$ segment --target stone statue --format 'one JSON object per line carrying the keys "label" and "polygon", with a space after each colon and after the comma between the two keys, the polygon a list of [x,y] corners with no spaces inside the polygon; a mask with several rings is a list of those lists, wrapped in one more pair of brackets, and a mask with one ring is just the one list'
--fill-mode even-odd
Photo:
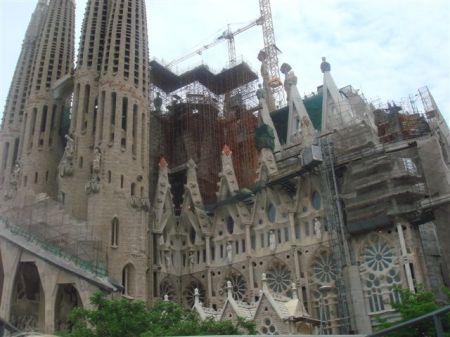
{"label": "stone statue", "polygon": [[275,250],[276,248],[276,241],[275,234],[273,230],[270,230],[269,235],[269,247],[271,250]]}
{"label": "stone statue", "polygon": [[189,263],[190,267],[193,267],[195,264],[195,256],[193,251],[189,252]]}
{"label": "stone statue", "polygon": [[284,86],[287,96],[287,100],[289,103],[290,97],[291,88],[293,85],[297,85],[297,78],[292,70],[292,68],[289,64],[285,63],[283,63],[280,68],[280,70],[285,76]]}
{"label": "stone statue", "polygon": [[64,156],[66,159],[72,159],[74,152],[74,141],[70,134],[66,134],[68,135],[65,135],[66,140],[67,140],[65,149]]}
{"label": "stone statue", "polygon": [[232,263],[233,259],[233,256],[232,249],[233,251],[232,244],[231,242],[228,242],[226,246],[227,258],[228,262],[231,263]]}
{"label": "stone statue", "polygon": [[262,105],[262,103],[261,103],[263,99],[265,99],[266,94],[264,89],[263,89],[261,84],[258,84],[258,89],[256,91],[256,98],[257,96],[259,103],[260,101],[260,105]]}
{"label": "stone statue", "polygon": [[101,151],[99,147],[95,147],[94,152],[93,167],[93,171],[94,173],[98,173],[100,172],[101,162]]}
{"label": "stone statue", "polygon": [[171,259],[170,252],[167,250],[165,253],[165,263],[167,268],[169,268],[171,265]]}
{"label": "stone statue", "polygon": [[11,185],[13,185],[15,186],[19,183],[21,171],[22,170],[22,166],[19,160],[17,160],[14,167],[12,174]]}
{"label": "stone statue", "polygon": [[322,62],[320,66],[320,68],[322,72],[322,73],[329,72],[331,71],[331,67],[330,63],[327,62],[325,57],[322,57]]}
{"label": "stone statue", "polygon": [[154,106],[156,111],[161,111],[162,103],[162,97],[161,99],[160,94],[161,93],[157,92],[157,97],[153,100]]}
{"label": "stone statue", "polygon": [[85,186],[85,190],[87,194],[98,193],[100,189],[100,179],[98,175],[97,174],[93,174],[88,181]]}
{"label": "stone statue", "polygon": [[270,85],[270,75],[267,63],[267,53],[263,50],[261,50],[258,55],[257,57],[260,62],[261,62],[261,66],[260,71],[263,82],[262,88],[264,91],[264,97],[266,101],[269,111],[270,112],[275,110],[275,105]]}
{"label": "stone statue", "polygon": [[313,222],[316,238],[321,239],[322,237],[322,232],[321,227],[322,227],[321,223],[318,218],[314,218]]}

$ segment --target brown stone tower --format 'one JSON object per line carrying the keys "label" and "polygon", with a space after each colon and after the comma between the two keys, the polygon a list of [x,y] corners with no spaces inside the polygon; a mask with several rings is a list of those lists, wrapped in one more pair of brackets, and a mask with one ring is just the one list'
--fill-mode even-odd
{"label": "brown stone tower", "polygon": [[48,5],[46,0],[40,0],[38,3],[28,26],[9,92],[6,102],[0,133],[0,189],[3,193],[0,197],[3,198],[6,193],[10,192],[10,182],[17,184],[11,181],[13,170],[19,154],[20,133],[24,116],[25,106],[28,96],[28,89],[32,74],[33,63],[36,52],[37,41],[48,10]]}
{"label": "brown stone tower", "polygon": [[101,127],[100,126],[101,120],[98,113],[99,79],[105,45],[105,38],[108,15],[108,0],[88,0],[82,28],[77,66],[74,76],[74,91],[71,122],[68,141],[73,141],[73,148],[68,147],[59,166],[60,186],[66,209],[70,211],[75,217],[86,220],[87,214],[87,195],[84,187],[91,175],[93,158],[95,150],[95,140],[100,138]]}
{"label": "brown stone tower", "polygon": [[26,191],[31,190],[35,193],[45,193],[53,197],[57,195],[57,167],[63,153],[63,137],[61,127],[61,122],[64,113],[67,113],[69,104],[63,100],[55,98],[54,88],[58,81],[73,71],[74,49],[74,21],[75,7],[74,0],[50,0],[47,15],[39,36],[30,84],[30,90],[24,114],[24,119],[21,134],[20,157],[22,162],[21,177],[19,191]]}
{"label": "brown stone tower", "polygon": [[91,121],[96,120],[94,151],[90,178],[85,187],[88,197],[88,210],[87,219],[92,228],[93,237],[102,242],[102,251],[105,255],[110,276],[123,284],[127,295],[144,299],[149,297],[147,282],[149,273],[148,204],[149,100],[148,96],[149,82],[149,60],[145,0],[114,0],[108,2],[108,21],[106,31],[104,52],[99,83],[97,118],[94,114],[85,118],[78,116],[79,125],[74,138],[90,137],[88,130],[83,134],[83,120]]}

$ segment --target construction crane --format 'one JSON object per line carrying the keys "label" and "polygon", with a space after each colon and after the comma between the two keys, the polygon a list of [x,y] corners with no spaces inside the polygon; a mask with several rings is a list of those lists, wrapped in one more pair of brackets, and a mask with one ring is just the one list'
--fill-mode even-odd
{"label": "construction crane", "polygon": [[274,99],[278,102],[284,102],[285,98],[284,91],[282,85],[279,67],[278,64],[278,54],[280,51],[277,47],[275,41],[275,37],[271,9],[270,0],[259,0],[260,13],[262,20],[262,25],[264,45],[264,51],[266,55],[265,61],[269,75],[269,84],[271,88]]}
{"label": "construction crane", "polygon": [[165,66],[168,68],[170,68],[196,55],[200,55],[206,50],[226,40],[228,41],[229,65],[233,67],[236,63],[236,55],[235,42],[234,37],[239,34],[246,31],[251,28],[257,25],[262,25],[263,21],[261,17],[245,25],[247,26],[242,27],[235,31],[231,31],[229,24],[228,29],[225,31],[211,43],[205,45],[192,52],[185,55],[177,59],[172,61]]}
{"label": "construction crane", "polygon": [[260,17],[247,25],[233,32],[231,30],[229,24],[227,30],[213,42],[205,45],[192,52],[181,57],[165,65],[170,68],[196,55],[200,55],[206,50],[226,40],[228,41],[229,66],[234,66],[236,63],[236,53],[234,37],[239,34],[257,25],[262,26],[264,46],[263,50],[265,55],[264,64],[268,73],[268,82],[271,93],[271,97],[274,101],[270,108],[274,108],[276,101],[279,105],[285,102],[285,95],[282,84],[278,62],[278,53],[281,51],[276,47],[270,0],[259,0]]}

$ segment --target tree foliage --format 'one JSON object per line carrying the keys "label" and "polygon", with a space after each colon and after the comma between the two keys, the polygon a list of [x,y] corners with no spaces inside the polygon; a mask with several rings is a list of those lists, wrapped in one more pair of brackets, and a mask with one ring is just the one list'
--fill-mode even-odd
{"label": "tree foliage", "polygon": [[[399,288],[396,290],[400,292],[401,302],[391,302],[391,306],[401,315],[401,321],[391,322],[385,319],[378,319],[380,326],[380,330],[384,329],[399,323],[405,321],[424,315],[440,308],[442,305],[437,302],[433,293],[424,289],[423,286],[419,286],[416,292],[413,292],[408,289]],[[387,334],[388,337],[419,337],[436,336],[433,320],[429,319],[409,327],[401,329],[398,331]],[[450,312],[445,315],[441,316],[442,322],[444,326],[445,336],[450,337]],[[450,303],[450,292],[449,288],[444,290],[448,297],[447,305]]]}
{"label": "tree foliage", "polygon": [[124,298],[116,299],[110,299],[103,293],[98,292],[90,298],[94,309],[75,308],[70,315],[71,330],[59,333],[65,337],[138,337],[171,336],[212,335],[223,335],[256,334],[256,329],[254,323],[242,319],[236,322],[226,321],[216,321],[209,319],[202,321],[195,312],[187,310],[178,304],[172,302],[158,301],[151,307],[147,307],[143,301],[132,301]]}

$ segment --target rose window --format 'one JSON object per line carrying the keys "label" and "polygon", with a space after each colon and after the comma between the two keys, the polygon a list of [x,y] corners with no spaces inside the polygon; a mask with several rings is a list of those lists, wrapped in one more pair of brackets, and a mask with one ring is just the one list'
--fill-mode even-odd
{"label": "rose window", "polygon": [[334,263],[332,258],[330,255],[320,254],[316,259],[312,267],[313,273],[314,278],[321,283],[330,283],[336,279],[336,272]]}
{"label": "rose window", "polygon": [[365,249],[363,256],[363,260],[366,264],[368,268],[372,269],[374,271],[383,271],[392,265],[394,258],[394,254],[392,250],[387,243],[380,241],[376,241]]}
{"label": "rose window", "polygon": [[281,293],[289,289],[291,285],[291,272],[286,266],[282,265],[276,265],[269,270],[266,275],[267,282],[269,286],[274,292]]}
{"label": "rose window", "polygon": [[167,294],[169,300],[172,301],[176,301],[176,293],[174,288],[171,283],[170,283],[166,281],[164,282],[162,282],[160,286],[160,295],[161,299],[164,299]]}
{"label": "rose window", "polygon": [[226,295],[227,291],[227,282],[229,281],[231,282],[233,298],[236,300],[240,300],[244,298],[247,289],[247,285],[245,280],[242,275],[236,274],[231,274],[233,275],[227,277],[224,282],[222,286],[223,291]]}
{"label": "rose window", "polygon": [[185,289],[183,293],[185,301],[185,304],[191,308],[193,307],[195,300],[195,289],[197,288],[199,292],[199,298],[200,302],[204,302],[205,296],[205,291],[202,284],[200,282],[196,281],[192,281]]}

